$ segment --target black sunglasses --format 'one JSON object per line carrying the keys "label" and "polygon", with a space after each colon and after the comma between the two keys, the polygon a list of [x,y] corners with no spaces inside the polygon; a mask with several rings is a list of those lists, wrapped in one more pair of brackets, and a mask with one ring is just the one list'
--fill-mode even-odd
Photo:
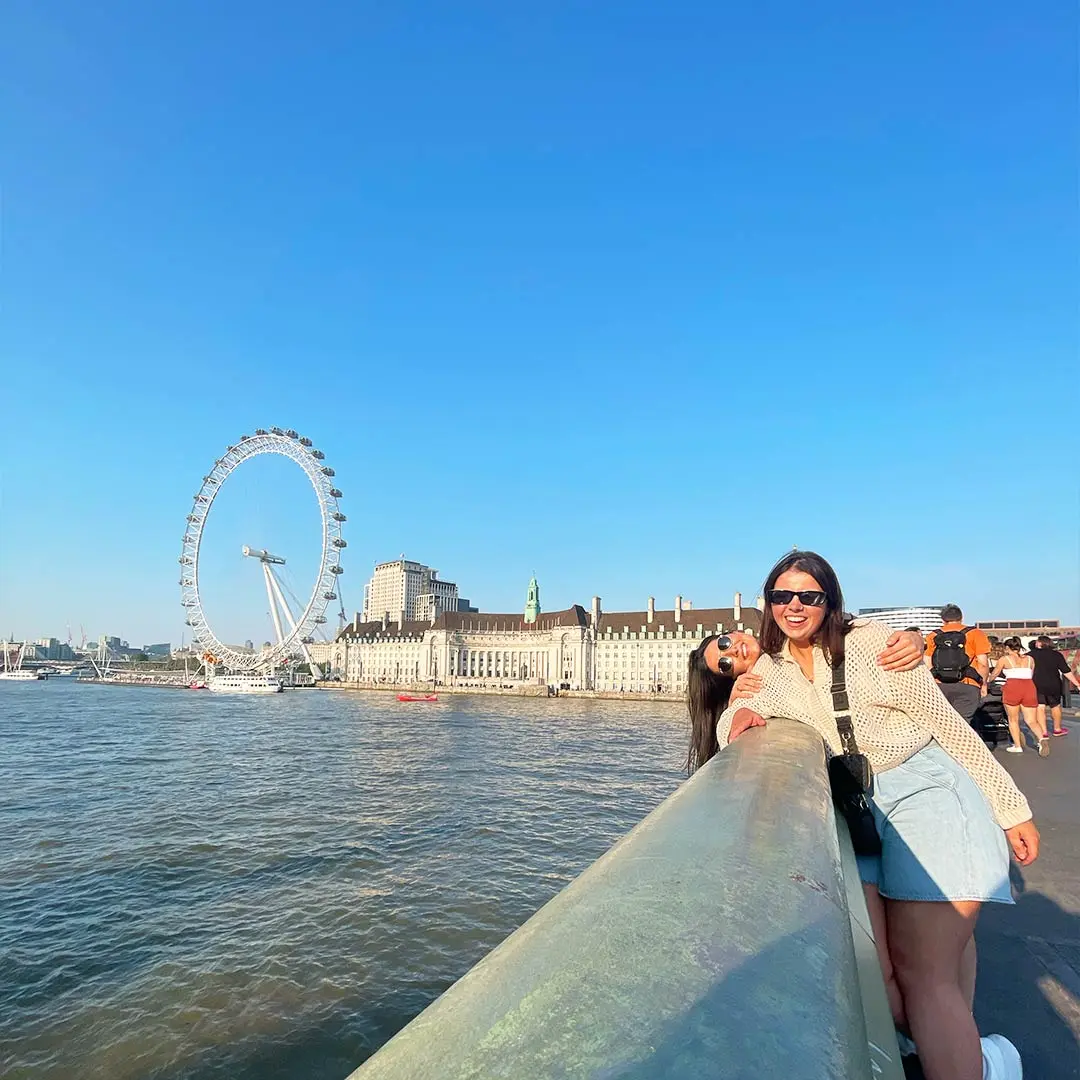
{"label": "black sunglasses", "polygon": [[719,635],[716,639],[717,648],[719,653],[717,666],[719,674],[729,676],[733,674],[734,666],[734,658],[722,655],[722,653],[729,649],[732,644],[731,638],[727,635]]}
{"label": "black sunglasses", "polygon": [[769,603],[775,605],[788,605],[797,596],[802,604],[809,607],[821,607],[826,605],[827,597],[825,592],[817,590],[799,590],[773,589],[768,591],[767,598]]}

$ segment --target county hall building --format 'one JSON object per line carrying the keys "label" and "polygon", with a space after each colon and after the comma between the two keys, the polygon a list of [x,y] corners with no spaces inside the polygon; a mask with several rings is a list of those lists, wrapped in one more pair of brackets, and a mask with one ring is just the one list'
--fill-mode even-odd
{"label": "county hall building", "polygon": [[579,604],[558,612],[542,612],[536,578],[529,582],[525,612],[504,614],[443,610],[426,619],[410,619],[405,611],[365,619],[360,613],[326,650],[331,676],[355,687],[411,686],[559,690],[684,695],[689,654],[707,635],[739,630],[757,634],[761,624],[758,607],[744,608],[737,593],[732,607],[695,609],[676,597],[673,609],[657,610],[651,597],[643,611],[605,612],[596,596],[587,610]]}

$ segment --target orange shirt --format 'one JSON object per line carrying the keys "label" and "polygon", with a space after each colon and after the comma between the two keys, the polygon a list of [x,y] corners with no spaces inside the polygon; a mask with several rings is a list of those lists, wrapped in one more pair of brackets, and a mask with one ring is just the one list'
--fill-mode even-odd
{"label": "orange shirt", "polygon": [[[988,655],[991,651],[991,645],[989,639],[983,631],[977,628],[972,628],[967,631],[965,642],[965,651],[972,660],[979,655]],[[931,659],[935,647],[934,638],[936,632],[926,635],[926,651],[925,656],[927,660]],[[960,622],[951,622],[943,624],[941,631],[963,630],[967,624]],[[961,682],[971,685],[980,685],[976,681],[970,678],[964,678]]]}

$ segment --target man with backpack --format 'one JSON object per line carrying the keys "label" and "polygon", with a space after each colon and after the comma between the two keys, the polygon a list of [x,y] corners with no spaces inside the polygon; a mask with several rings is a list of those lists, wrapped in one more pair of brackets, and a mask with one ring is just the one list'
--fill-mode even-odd
{"label": "man with backpack", "polygon": [[964,623],[961,609],[956,604],[948,604],[941,611],[943,624],[940,629],[928,635],[925,660],[944,695],[963,718],[970,724],[979,706],[989,672],[988,660],[991,649],[989,640],[983,631]]}

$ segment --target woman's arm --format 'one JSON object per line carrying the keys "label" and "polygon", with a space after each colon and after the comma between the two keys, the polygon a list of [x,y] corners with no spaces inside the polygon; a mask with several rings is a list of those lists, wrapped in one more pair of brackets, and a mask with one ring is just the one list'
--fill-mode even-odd
{"label": "woman's arm", "polygon": [[877,663],[887,671],[911,670],[922,664],[927,643],[920,631],[896,631],[889,637],[884,649],[877,657]]}
{"label": "woman's arm", "polygon": [[1010,776],[990,752],[979,736],[946,700],[926,669],[888,674],[891,704],[930,731],[939,745],[967,771],[986,797],[1000,826],[1007,830],[1031,819],[1032,814],[1027,801]]}
{"label": "woman's arm", "polygon": [[989,686],[1000,674],[1004,670],[1006,657],[1002,656],[996,663],[992,671],[987,674],[980,687],[980,696],[983,698],[989,696]]}
{"label": "woman's arm", "polygon": [[[775,667],[775,662],[769,657],[762,656],[757,662],[752,670],[752,674],[761,678],[762,685],[753,693],[737,698],[733,696],[717,723],[716,735],[718,745],[721,749],[728,744],[734,716],[738,711],[747,710],[764,720],[780,714],[775,713],[775,695],[770,689],[768,675],[769,670]],[[745,729],[745,725],[740,723],[738,733]],[[740,680],[747,680],[747,675],[743,675]]]}

